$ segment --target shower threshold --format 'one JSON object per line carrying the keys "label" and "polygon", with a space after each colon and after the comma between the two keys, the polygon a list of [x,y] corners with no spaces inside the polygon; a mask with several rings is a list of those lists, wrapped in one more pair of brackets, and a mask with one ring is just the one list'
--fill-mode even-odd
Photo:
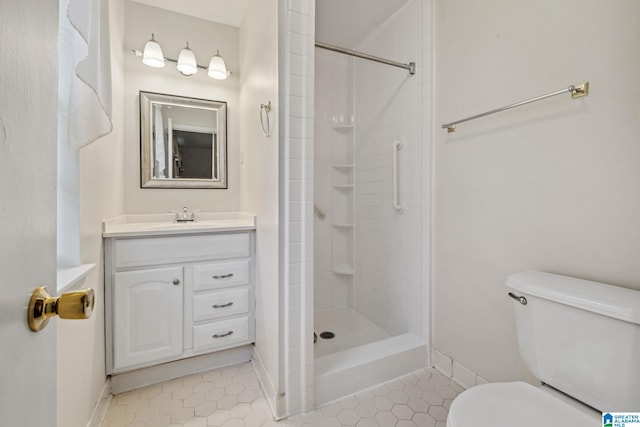
{"label": "shower threshold", "polygon": [[315,376],[315,402],[316,406],[326,403],[410,373],[423,368],[427,367],[427,346],[424,340],[412,334],[402,334],[342,351],[315,358],[314,366]]}

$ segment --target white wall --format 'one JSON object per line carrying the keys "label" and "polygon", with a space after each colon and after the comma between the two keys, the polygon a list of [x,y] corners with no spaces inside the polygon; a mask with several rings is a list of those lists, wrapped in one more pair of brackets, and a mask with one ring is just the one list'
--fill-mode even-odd
{"label": "white wall", "polygon": [[[332,184],[344,183],[348,176],[351,180],[354,174],[352,169],[336,170],[332,166],[353,163],[353,158],[346,160],[347,154],[353,155],[353,130],[346,128],[341,131],[334,129],[341,116],[348,121],[353,112],[353,60],[346,55],[316,48],[315,53],[314,88],[315,92],[314,148],[314,205],[325,213],[325,219],[314,214],[314,307],[316,311],[342,307],[353,306],[353,276],[335,275],[332,268],[340,264],[353,266],[353,229],[339,229],[331,226],[335,223],[353,223],[353,217],[346,219],[348,209],[353,214],[353,192],[333,189]],[[350,197],[352,203],[345,203]]]}
{"label": "white wall", "polygon": [[640,3],[634,0],[600,1],[510,1],[477,2],[469,0],[436,1],[436,125],[556,90],[588,79],[592,85],[589,96],[575,101],[564,95],[460,125],[453,135],[435,128],[435,273],[434,278],[435,348],[489,380],[532,379],[519,359],[511,300],[506,297],[505,278],[520,270],[537,269],[640,289],[640,264],[638,260],[640,241],[640,166],[640,101],[640,89],[634,82],[640,74]]}
{"label": "white wall", "polygon": [[[126,36],[123,44],[125,71],[124,106],[125,208],[127,213],[154,213],[187,207],[204,211],[236,211],[240,209],[241,186],[240,179],[240,111],[238,99],[239,83],[242,73],[239,60],[239,32],[238,28],[168,11],[134,2],[128,1],[126,5]],[[215,100],[227,102],[227,149],[228,189],[140,189],[140,176],[139,91],[145,91]],[[166,57],[176,58],[188,40],[199,65],[206,66],[218,48],[232,74],[227,80],[215,80],[208,77],[206,71],[201,69],[196,75],[189,77],[180,76],[173,63],[167,62],[163,69],[155,69],[143,65],[140,58],[129,53],[133,49],[142,50],[151,33],[155,33],[155,39],[161,46]]]}
{"label": "white wall", "polygon": [[[420,325],[426,281],[423,270],[427,263],[422,244],[423,225],[426,221],[423,200],[422,162],[424,151],[421,95],[424,79],[429,73],[421,59],[422,1],[412,0],[391,16],[357,46],[356,50],[404,63],[416,62],[419,68],[414,76],[405,70],[365,60],[355,60],[356,168],[355,178],[356,186],[355,215],[356,235],[355,268],[355,307],[357,311],[391,334],[411,332],[422,335]],[[400,202],[406,208],[401,214],[392,207],[392,149],[394,141],[401,141],[403,146],[398,155]]]}
{"label": "white wall", "polygon": [[[279,236],[278,213],[279,192],[278,179],[278,149],[279,133],[277,119],[279,112],[278,85],[278,0],[253,0],[248,8],[240,28],[240,66],[243,72],[240,78],[240,119],[243,124],[240,129],[240,148],[243,152],[244,163],[239,167],[242,190],[240,196],[240,209],[257,215],[256,248],[256,349],[269,377],[273,387],[266,391],[273,405],[280,378],[280,291],[278,271],[279,262],[278,243]],[[270,123],[272,128],[271,137],[263,135],[259,119],[260,105],[271,101]]]}
{"label": "white wall", "polygon": [[97,268],[90,273],[82,286],[94,289],[96,297],[95,309],[91,319],[84,321],[58,321],[58,426],[85,427],[100,396],[106,381],[105,367],[104,304],[104,283],[101,221],[106,218],[124,213],[123,120],[123,53],[121,48],[124,35],[124,0],[110,0],[111,62],[113,112],[113,132],[80,150],[79,194],[80,202],[80,263],[97,263]]}
{"label": "white wall", "polygon": [[313,273],[314,291],[314,311],[332,308],[333,304],[331,285],[332,281],[331,264],[331,224],[333,219],[331,212],[331,141],[332,134],[331,123],[332,110],[331,106],[332,94],[331,88],[338,84],[332,78],[332,63],[335,56],[316,48],[315,53],[314,87],[315,95],[314,147],[314,205],[325,213],[325,219],[314,214],[314,269]]}

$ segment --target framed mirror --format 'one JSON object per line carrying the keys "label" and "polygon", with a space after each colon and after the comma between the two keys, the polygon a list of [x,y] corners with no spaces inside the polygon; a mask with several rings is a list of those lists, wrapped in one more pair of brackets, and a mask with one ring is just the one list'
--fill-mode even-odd
{"label": "framed mirror", "polygon": [[140,105],[141,171],[141,188],[200,188],[227,189],[227,162],[226,153],[227,137],[226,133],[227,109],[226,102],[139,91]]}

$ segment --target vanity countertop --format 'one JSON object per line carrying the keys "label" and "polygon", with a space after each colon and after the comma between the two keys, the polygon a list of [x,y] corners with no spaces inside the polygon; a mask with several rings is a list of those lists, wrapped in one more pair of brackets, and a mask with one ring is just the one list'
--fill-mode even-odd
{"label": "vanity countertop", "polygon": [[103,237],[129,237],[162,235],[195,234],[214,231],[230,231],[255,230],[256,226],[255,215],[242,212],[229,212],[211,213],[203,212],[196,214],[196,220],[192,222],[174,222],[175,214],[149,214],[123,215],[105,220],[102,225]]}

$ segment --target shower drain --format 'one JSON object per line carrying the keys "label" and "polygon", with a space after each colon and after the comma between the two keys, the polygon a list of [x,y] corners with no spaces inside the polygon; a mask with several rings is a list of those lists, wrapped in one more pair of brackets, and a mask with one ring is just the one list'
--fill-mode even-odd
{"label": "shower drain", "polygon": [[[324,339],[331,339],[335,337],[335,334],[332,332],[327,331],[320,333],[319,336]],[[314,344],[316,343],[318,338],[318,333],[317,335],[314,331]]]}

